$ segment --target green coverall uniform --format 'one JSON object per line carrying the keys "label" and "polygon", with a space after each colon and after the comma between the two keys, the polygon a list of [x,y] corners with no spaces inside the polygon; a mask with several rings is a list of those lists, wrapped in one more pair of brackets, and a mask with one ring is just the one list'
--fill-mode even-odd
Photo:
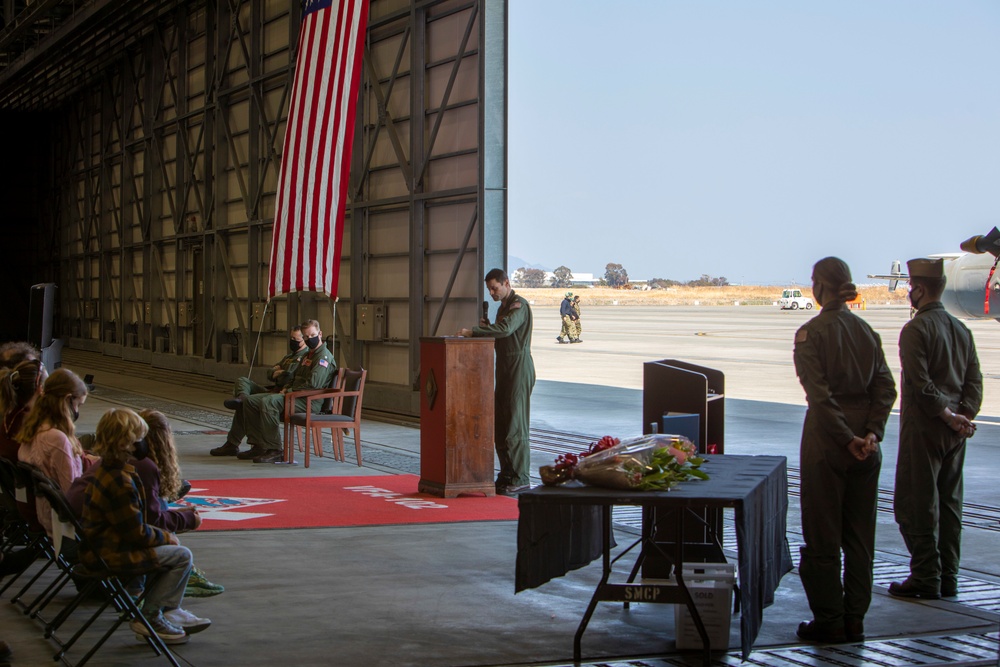
{"label": "green coverall uniform", "polygon": [[[277,365],[282,369],[273,379],[278,390],[282,389],[293,377],[295,372],[308,350],[303,344],[301,349],[282,358]],[[227,439],[225,443],[238,446],[246,435],[245,421],[242,403],[236,407]],[[262,386],[247,377],[239,377],[234,384],[233,396],[237,397],[241,395],[250,396],[257,394],[273,393],[272,389]]]}
{"label": "green coverall uniform", "polygon": [[[816,623],[830,630],[842,629],[845,618],[862,620],[871,603],[878,486],[882,456],[878,450],[860,462],[847,449],[854,436],[863,438],[870,432],[882,440],[886,421],[896,396],[894,380],[886,364],[880,338],[866,322],[849,311],[841,301],[826,304],[820,314],[801,327],[795,336],[794,363],[799,380],[806,392],[807,407],[800,447],[802,524],[805,546],[801,548],[800,575]],[[844,575],[841,583],[841,549],[844,555]]]}
{"label": "green coverall uniform", "polygon": [[[249,395],[242,405],[248,443],[262,447],[268,450],[283,450],[283,441],[280,429],[284,405],[284,392]],[[307,352],[294,374],[292,380],[282,391],[287,392],[328,387],[331,376],[337,371],[336,363],[331,352],[326,348],[325,344],[321,344],[314,350]],[[306,400],[301,398],[296,401],[296,410],[305,411]],[[314,411],[318,412],[321,408],[321,402],[316,400],[313,404]]]}
{"label": "green coverall uniform", "polygon": [[572,308],[575,315],[575,319],[573,323],[574,327],[571,333],[573,338],[580,339],[582,335],[581,308],[578,300],[575,299],[572,304]]}
{"label": "green coverall uniform", "polygon": [[517,295],[511,290],[507,298],[502,301],[494,324],[472,327],[473,337],[494,337],[496,356],[495,409],[495,446],[500,464],[497,486],[511,485],[520,486],[529,485],[530,459],[530,396],[535,380],[535,371],[530,351],[533,322],[531,310],[527,300]]}
{"label": "green coverall uniform", "polygon": [[982,405],[982,376],[973,337],[967,327],[946,311],[939,301],[922,306],[914,318],[903,327],[899,341],[902,370],[899,449],[896,471],[894,505],[895,518],[910,554],[911,580],[915,588],[927,593],[954,592],[957,588],[957,575],[959,570],[963,503],[963,467],[966,441],[938,416],[948,408],[973,420]]}

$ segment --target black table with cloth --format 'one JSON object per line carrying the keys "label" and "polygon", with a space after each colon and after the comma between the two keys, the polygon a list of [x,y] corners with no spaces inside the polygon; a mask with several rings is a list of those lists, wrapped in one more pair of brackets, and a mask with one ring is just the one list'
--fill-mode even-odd
{"label": "black table with cloth", "polygon": [[677,517],[695,516],[695,512],[707,508],[731,508],[735,510],[741,616],[741,647],[744,660],[748,657],[763,621],[763,609],[774,601],[774,593],[782,576],[793,568],[785,534],[788,502],[785,456],[720,455],[708,457],[701,468],[711,478],[680,483],[669,491],[625,491],[588,486],[536,487],[519,495],[518,551],[516,570],[516,592],[541,585],[553,578],[585,565],[604,554],[606,542],[609,550],[614,540],[604,540],[601,524],[606,522],[610,533],[610,513],[614,505],[636,505],[659,511],[680,511]]}

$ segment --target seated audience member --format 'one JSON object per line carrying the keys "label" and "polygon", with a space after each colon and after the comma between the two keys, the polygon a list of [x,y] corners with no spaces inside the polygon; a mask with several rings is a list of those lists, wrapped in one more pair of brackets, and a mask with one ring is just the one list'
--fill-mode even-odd
{"label": "seated audience member", "polygon": [[[236,456],[240,459],[251,459],[256,463],[276,463],[283,460],[283,445],[280,427],[284,406],[284,394],[301,390],[325,388],[337,369],[333,355],[322,342],[322,332],[317,320],[308,320],[301,325],[303,338],[308,349],[290,382],[278,393],[265,393],[248,396],[242,402],[243,425],[251,449],[246,452],[240,452],[237,444],[230,438],[221,446],[210,451],[213,456]],[[305,411],[306,400],[301,398],[296,401],[296,410]],[[317,412],[321,407],[321,401],[316,401],[313,406]]]}
{"label": "seated audience member", "polygon": [[[15,464],[18,460],[18,455],[21,445],[15,438],[21,427],[23,420],[41,391],[43,378],[41,361],[35,359],[23,360],[12,368],[0,368],[0,456]],[[27,567],[38,557],[39,548],[29,548],[10,552],[0,566],[0,575],[23,571]],[[29,487],[27,501],[11,503],[8,510],[28,522],[30,531],[41,532],[44,527],[38,522],[34,496]]]}
{"label": "seated audience member", "polygon": [[[174,534],[147,523],[144,517],[142,483],[130,460],[136,445],[147,435],[147,425],[133,410],[123,408],[110,410],[102,416],[97,428],[94,447],[101,459],[86,490],[82,524],[88,543],[96,552],[82,551],[80,560],[83,564],[94,569],[100,567],[99,557],[114,571],[126,575],[147,576],[143,613],[156,634],[167,644],[185,643],[190,635],[205,629],[212,623],[207,619],[200,619],[181,608],[184,592],[193,564],[191,550],[179,545]],[[148,630],[139,621],[132,621],[130,627],[138,637],[148,636]]]}
{"label": "seated audience member", "polygon": [[[181,495],[182,481],[172,432],[168,418],[159,411],[147,409],[139,413],[149,428],[146,438],[146,453],[136,451],[133,464],[143,484],[146,522],[173,533],[180,533],[197,529],[202,519],[195,508],[170,509],[168,503],[177,500]],[[185,597],[208,597],[224,592],[224,587],[210,582],[199,568],[194,566],[185,591]]]}
{"label": "seated audience member", "polygon": [[274,384],[271,388],[259,385],[246,376],[238,378],[234,386],[233,397],[224,402],[225,407],[236,410],[224,445],[211,449],[210,454],[214,456],[236,455],[240,459],[253,458],[260,452],[254,453],[251,457],[250,452],[239,453],[239,446],[247,435],[246,431],[243,404],[250,396],[280,392],[286,386],[291,383],[295,373],[308,350],[303,338],[302,326],[297,325],[290,330],[289,348],[291,352],[271,369],[270,377]]}
{"label": "seated audience member", "polygon": [[[72,482],[83,474],[84,470],[92,464],[94,459],[85,453],[76,437],[74,424],[87,397],[87,388],[81,379],[71,371],[60,368],[53,372],[44,383],[43,391],[25,417],[16,439],[22,444],[18,452],[18,460],[34,465],[54,481],[64,493],[68,493]],[[44,498],[36,498],[37,518],[48,534],[52,535],[51,507]],[[63,540],[63,554],[72,562],[76,562],[76,542],[72,540]]]}
{"label": "seated audience member", "polygon": [[16,463],[18,459],[17,455],[21,445],[15,438],[19,431],[26,415],[30,410],[37,396],[40,395],[45,378],[44,369],[39,359],[27,359],[11,367],[0,368],[0,415],[2,419],[0,426],[0,456]]}
{"label": "seated audience member", "polygon": [[12,367],[25,360],[30,359],[36,359],[41,360],[41,353],[33,344],[23,341],[12,341],[0,345],[0,367]]}

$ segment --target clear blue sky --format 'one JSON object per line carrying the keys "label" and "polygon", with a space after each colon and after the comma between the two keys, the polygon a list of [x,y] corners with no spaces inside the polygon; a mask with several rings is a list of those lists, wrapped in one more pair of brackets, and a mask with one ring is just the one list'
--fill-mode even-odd
{"label": "clear blue sky", "polygon": [[958,250],[958,242],[1000,223],[1000,1],[991,0],[509,0],[509,252],[531,263],[602,275],[607,262],[621,263],[633,278],[693,279],[704,273],[746,283],[808,282],[814,261],[837,254],[851,265],[856,282],[866,282],[865,273],[886,272],[892,260]]}

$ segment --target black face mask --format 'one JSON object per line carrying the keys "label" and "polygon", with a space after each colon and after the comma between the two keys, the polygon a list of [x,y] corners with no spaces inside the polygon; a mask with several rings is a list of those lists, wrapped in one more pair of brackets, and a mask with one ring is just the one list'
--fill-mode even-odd
{"label": "black face mask", "polygon": [[316,336],[310,337],[305,339],[306,344],[310,350],[316,349],[320,344],[320,336]]}
{"label": "black face mask", "polygon": [[289,340],[290,351],[294,353],[300,350],[302,345],[302,341],[300,341],[293,339]]}
{"label": "black face mask", "polygon": [[133,446],[133,457],[137,460],[141,460],[147,458],[149,451],[148,440],[145,437],[135,442]]}
{"label": "black face mask", "polygon": [[74,423],[78,420],[79,416],[79,412],[76,408],[72,408],[72,414]]}

